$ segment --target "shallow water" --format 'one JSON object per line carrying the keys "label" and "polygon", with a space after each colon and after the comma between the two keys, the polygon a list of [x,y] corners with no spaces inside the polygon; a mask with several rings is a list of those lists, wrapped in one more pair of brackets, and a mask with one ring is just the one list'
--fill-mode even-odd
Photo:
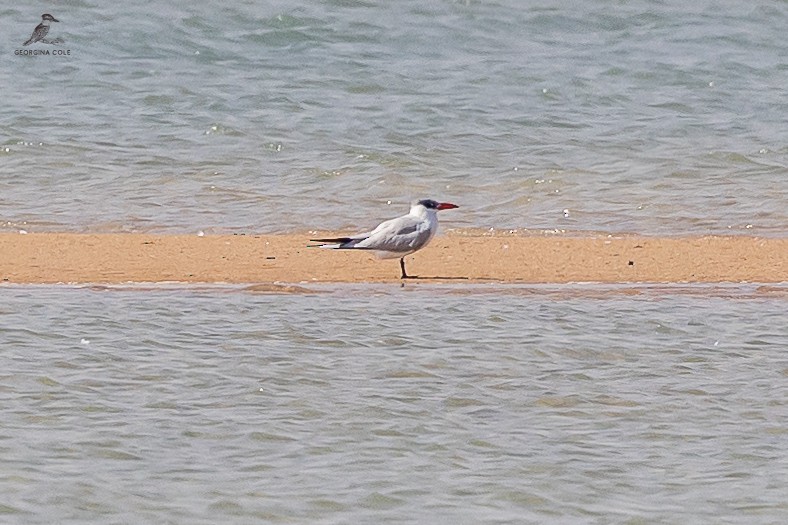
{"label": "shallow water", "polygon": [[[231,287],[0,287],[0,521],[11,523],[524,523],[781,523],[785,521],[788,346],[785,287],[418,286],[319,286],[311,292],[276,295]],[[15,55],[40,18],[39,7],[1,7],[0,231],[278,232],[367,227],[405,210],[410,199],[430,196],[462,205],[442,218],[445,227],[664,234],[743,233],[785,236],[788,219],[788,140],[784,38],[788,9],[786,2],[583,2],[568,8],[511,1],[369,2],[358,0],[183,3],[148,0],[133,4],[71,2],[47,8],[61,21],[51,28],[70,56]]]}
{"label": "shallow water", "polygon": [[0,310],[0,514],[6,523],[247,523],[257,521],[292,523],[780,523],[786,515],[788,390],[788,330],[785,287],[729,286],[606,287],[602,286],[418,286],[325,286],[306,293],[271,296],[234,287],[2,287]]}
{"label": "shallow water", "polygon": [[[406,210],[410,199],[428,197],[456,202],[463,207],[443,217],[446,226],[629,232],[649,234],[747,233],[784,236],[788,222],[788,137],[784,35],[788,14],[786,2],[578,2],[569,7],[501,0],[367,2],[362,0],[173,3],[151,0],[133,4],[72,2],[50,7],[57,19],[50,36],[63,38],[70,56],[15,56],[40,18],[39,7],[3,7],[0,125],[0,230],[275,232],[368,227]],[[23,49],[54,50],[52,46],[37,44]]]}

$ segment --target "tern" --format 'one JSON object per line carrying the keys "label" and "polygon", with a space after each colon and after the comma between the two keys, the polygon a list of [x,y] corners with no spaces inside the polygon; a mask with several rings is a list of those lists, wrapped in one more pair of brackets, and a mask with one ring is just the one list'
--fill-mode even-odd
{"label": "tern", "polygon": [[40,41],[44,39],[48,33],[50,28],[50,22],[59,22],[59,20],[55,19],[52,15],[47,13],[42,15],[42,21],[34,30],[31,37],[22,46],[27,46],[33,43]]}
{"label": "tern", "polygon": [[423,248],[431,241],[438,229],[437,211],[458,208],[455,204],[427,199],[417,201],[412,205],[408,214],[400,217],[382,222],[372,231],[348,237],[316,239],[310,240],[321,244],[311,246],[332,249],[358,249],[374,251],[378,258],[385,259],[400,258],[401,279],[412,278],[406,273],[404,257]]}

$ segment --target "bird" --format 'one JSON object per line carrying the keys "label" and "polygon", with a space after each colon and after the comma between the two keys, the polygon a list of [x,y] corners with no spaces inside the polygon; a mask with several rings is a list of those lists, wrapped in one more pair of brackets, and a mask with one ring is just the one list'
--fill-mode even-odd
{"label": "bird", "polygon": [[40,41],[44,39],[48,33],[50,28],[50,22],[59,22],[59,20],[55,19],[52,15],[47,13],[42,15],[42,21],[34,30],[31,37],[22,46],[27,46],[33,43]]}
{"label": "bird", "polygon": [[347,237],[315,239],[309,240],[321,244],[309,246],[331,249],[352,249],[371,250],[381,259],[400,258],[401,279],[414,278],[406,273],[404,257],[423,248],[431,241],[438,229],[437,211],[458,208],[455,204],[427,199],[422,199],[412,204],[409,213],[400,217],[385,221],[369,232]]}

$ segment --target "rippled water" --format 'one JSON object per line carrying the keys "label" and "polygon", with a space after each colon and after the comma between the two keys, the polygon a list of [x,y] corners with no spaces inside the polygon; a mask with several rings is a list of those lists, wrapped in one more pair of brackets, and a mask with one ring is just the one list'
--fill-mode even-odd
{"label": "rippled water", "polygon": [[[120,231],[284,231],[373,226],[376,220],[403,212],[412,198],[429,196],[461,203],[462,209],[446,219],[449,226],[620,231],[661,234],[742,232],[784,236],[788,222],[788,130],[786,126],[788,70],[784,38],[788,9],[786,2],[578,2],[570,5],[499,0],[370,2],[362,0],[173,3],[151,0],[133,3],[71,2],[48,7],[58,19],[50,35],[64,39],[69,56],[15,56],[40,18],[40,7],[5,5],[0,11],[3,22],[0,122],[0,229]],[[55,49],[36,44],[25,49]]]}
{"label": "rippled water", "polygon": [[[0,521],[12,523],[248,523],[252,521],[311,523],[780,523],[786,520],[788,328],[784,287],[453,287],[330,286],[302,295],[266,295],[229,287],[164,289],[0,287]],[[570,7],[512,1],[209,1],[192,5],[150,0],[127,4],[68,2],[47,7],[60,21],[51,30],[69,56],[16,55],[40,18],[40,7],[1,6],[0,131],[0,230],[209,232],[363,228],[403,211],[412,198],[431,196],[462,205],[444,221],[450,227],[642,232],[646,234],[743,233],[785,236],[788,217],[786,2],[580,2]]]}
{"label": "rippled water", "polygon": [[314,523],[781,523],[786,516],[788,389],[788,330],[785,288],[723,287],[460,287],[420,285],[323,287],[299,296],[255,294],[235,288],[107,289],[3,286],[0,308],[0,521],[7,523],[248,523],[252,521]]}

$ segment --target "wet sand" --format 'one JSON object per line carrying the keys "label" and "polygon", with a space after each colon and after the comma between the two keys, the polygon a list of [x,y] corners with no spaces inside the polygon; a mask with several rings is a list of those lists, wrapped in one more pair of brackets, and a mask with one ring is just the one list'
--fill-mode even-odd
{"label": "wet sand", "polygon": [[[307,247],[309,237],[332,235],[330,232],[279,235],[157,235],[144,234],[0,233],[0,281],[8,283],[145,283],[168,282],[212,283],[397,282],[400,276],[398,259],[378,260],[369,252],[327,250]],[[697,283],[750,282],[773,283],[788,281],[788,238],[763,238],[739,236],[715,236],[666,238],[635,236],[597,236],[593,237],[493,235],[471,232],[453,231],[437,236],[427,248],[406,258],[407,271],[420,279],[455,282],[552,283],[583,282],[618,283]]]}

